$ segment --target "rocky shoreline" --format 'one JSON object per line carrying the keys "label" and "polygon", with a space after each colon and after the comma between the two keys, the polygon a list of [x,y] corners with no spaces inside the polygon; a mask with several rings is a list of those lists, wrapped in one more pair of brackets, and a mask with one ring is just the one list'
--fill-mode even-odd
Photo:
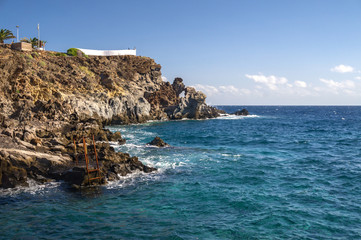
{"label": "rocky shoreline", "polygon": [[[92,136],[94,136],[97,154],[99,159],[99,171],[102,178],[93,184],[102,184],[138,170],[148,173],[156,170],[141,163],[138,158],[125,153],[117,152],[109,145],[109,141],[126,142],[119,132],[113,133],[103,127],[113,124],[143,123],[148,120],[169,120],[186,118],[197,119],[213,118],[219,116],[220,111],[205,104],[206,95],[190,87],[186,87],[181,78],[176,78],[172,84],[161,79],[161,67],[152,58],[133,56],[91,57],[79,57],[57,56],[52,52],[39,51],[23,52],[12,50],[4,44],[0,50],[0,188],[12,188],[18,186],[26,186],[28,178],[40,182],[63,180],[75,186],[89,186],[89,178],[96,177],[97,172],[87,173],[85,163],[84,150],[91,156],[95,155]],[[86,138],[87,148],[83,146],[82,137]],[[90,156],[89,162],[94,162],[95,158]],[[185,97],[179,97],[183,92]]]}

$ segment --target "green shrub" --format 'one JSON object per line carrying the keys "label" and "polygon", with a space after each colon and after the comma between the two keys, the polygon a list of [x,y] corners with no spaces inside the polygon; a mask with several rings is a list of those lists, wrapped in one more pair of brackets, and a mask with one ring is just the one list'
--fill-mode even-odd
{"label": "green shrub", "polygon": [[33,56],[29,54],[25,55],[26,58],[30,60],[34,59],[33,58]]}
{"label": "green shrub", "polygon": [[39,61],[39,65],[42,67],[45,67],[46,65],[47,64],[43,61]]}
{"label": "green shrub", "polygon": [[77,56],[78,54],[78,49],[74,48],[71,48],[67,50],[67,55],[72,56]]}
{"label": "green shrub", "polygon": [[78,68],[88,76],[91,77],[95,77],[95,74],[91,71],[85,66],[81,66]]}
{"label": "green shrub", "polygon": [[78,56],[79,51],[83,57],[88,57],[87,55],[80,50],[76,48],[71,48],[67,50],[67,55],[72,56]]}
{"label": "green shrub", "polygon": [[54,55],[57,56],[67,56],[67,54],[65,53],[58,52]]}

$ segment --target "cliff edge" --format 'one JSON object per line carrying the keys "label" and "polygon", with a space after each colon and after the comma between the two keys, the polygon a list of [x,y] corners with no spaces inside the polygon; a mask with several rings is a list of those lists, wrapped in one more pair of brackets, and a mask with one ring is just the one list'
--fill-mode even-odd
{"label": "cliff edge", "polygon": [[[42,182],[53,180],[63,180],[80,185],[85,185],[88,180],[84,169],[75,161],[84,162],[84,149],[92,154],[91,136],[94,136],[99,157],[103,183],[110,180],[114,180],[136,170],[150,172],[156,170],[142,164],[137,157],[132,157],[126,153],[118,153],[109,145],[109,141],[125,142],[120,133],[112,133],[103,126],[113,124],[141,123],[150,120],[167,120],[185,118],[209,118],[218,116],[218,110],[205,104],[206,96],[193,88],[184,86],[182,79],[178,78],[171,84],[161,79],[161,67],[152,58],[133,56],[89,57],[78,57],[58,56],[54,53],[41,51],[23,52],[12,50],[3,45],[0,49],[0,187],[5,188],[26,185],[29,178]],[[82,148],[82,138],[87,137],[88,148]],[[185,97],[179,97],[183,92]]]}

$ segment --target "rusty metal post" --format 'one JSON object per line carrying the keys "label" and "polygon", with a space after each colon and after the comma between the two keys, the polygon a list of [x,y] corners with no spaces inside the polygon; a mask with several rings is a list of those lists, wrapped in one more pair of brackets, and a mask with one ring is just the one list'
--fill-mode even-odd
{"label": "rusty metal post", "polygon": [[76,165],[78,165],[78,157],[77,152],[75,139],[73,137],[74,149],[74,153],[76,161]]}
{"label": "rusty metal post", "polygon": [[94,136],[93,134],[93,142],[95,155],[96,159],[97,169],[99,169],[98,155],[97,154],[95,141]]}
{"label": "rusty metal post", "polygon": [[100,173],[99,164],[98,157],[96,149],[96,145],[94,135],[93,133],[93,142],[95,155],[97,167],[97,177],[99,177],[98,180],[99,185],[100,183]]}
{"label": "rusty metal post", "polygon": [[88,176],[88,183],[90,186],[90,178],[88,166],[88,160],[89,162],[87,154],[87,148],[85,138],[83,135],[83,140],[84,152],[86,164],[86,169]]}

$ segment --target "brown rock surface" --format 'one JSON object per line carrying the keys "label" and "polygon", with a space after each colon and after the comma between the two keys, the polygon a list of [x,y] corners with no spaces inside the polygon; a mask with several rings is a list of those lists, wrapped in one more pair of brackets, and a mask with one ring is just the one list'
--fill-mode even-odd
{"label": "brown rock surface", "polygon": [[148,144],[153,146],[162,147],[167,147],[170,145],[166,143],[165,144],[164,140],[161,139],[161,138],[157,136],[158,137],[156,137],[150,142]]}
{"label": "brown rock surface", "polygon": [[[94,148],[90,140],[94,134],[102,173],[105,178],[102,182],[117,179],[119,175],[125,175],[136,170],[150,172],[156,170],[142,164],[137,158],[125,153],[118,153],[109,145],[109,141],[115,141],[121,144],[125,142],[120,133],[112,133],[103,127],[107,124],[117,124],[140,123],[151,119],[204,118],[217,116],[217,111],[205,104],[206,95],[191,88],[185,88],[182,79],[177,78],[172,85],[162,81],[160,67],[152,58],[133,56],[90,57],[75,57],[55,56],[53,52],[41,51],[23,52],[12,50],[3,45],[0,49],[0,187],[6,188],[26,184],[26,180],[30,178],[40,182],[63,179],[79,185],[85,184],[87,175],[82,169],[85,161],[81,142],[83,137],[88,137],[88,152],[92,152]],[[74,151],[74,139],[77,146],[77,155]],[[185,97],[178,96],[185,90]],[[79,165],[75,164],[78,156]]]}

